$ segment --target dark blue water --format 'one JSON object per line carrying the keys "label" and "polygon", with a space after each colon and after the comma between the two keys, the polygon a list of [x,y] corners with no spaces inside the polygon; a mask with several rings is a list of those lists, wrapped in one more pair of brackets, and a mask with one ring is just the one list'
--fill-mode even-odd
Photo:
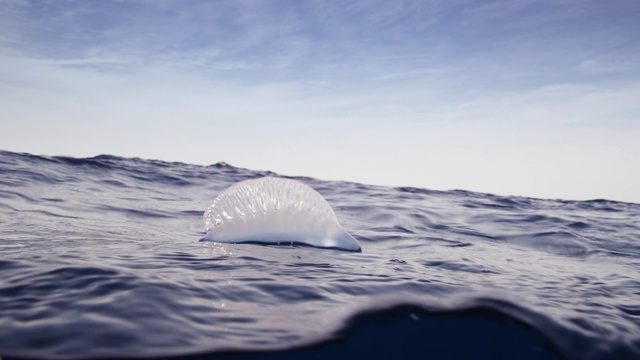
{"label": "dark blue water", "polygon": [[640,358],[640,205],[606,200],[570,201],[508,197],[462,191],[436,191],[414,188],[396,188],[298,178],[318,191],[331,203],[343,227],[360,241],[363,252],[356,253],[307,247],[218,244],[197,242],[203,234],[202,213],[216,195],[237,181],[274,174],[237,168],[222,163],[208,166],[103,156],[81,159],[0,152],[0,356],[37,358],[155,357],[188,355],[281,358],[350,354],[380,357],[392,354],[416,358],[458,356],[597,359]]}

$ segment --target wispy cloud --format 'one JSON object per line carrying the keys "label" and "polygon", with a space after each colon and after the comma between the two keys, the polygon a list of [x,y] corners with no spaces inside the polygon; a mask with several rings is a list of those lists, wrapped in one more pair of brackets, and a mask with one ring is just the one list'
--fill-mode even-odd
{"label": "wispy cloud", "polygon": [[[0,140],[6,147],[25,151],[87,155],[104,152],[205,163],[223,160],[243,166],[322,177],[345,178],[367,182],[444,188],[453,187],[544,196],[607,196],[604,184],[592,192],[587,185],[579,195],[568,185],[536,184],[526,180],[526,163],[538,171],[566,172],[558,177],[575,180],[560,163],[579,160],[580,148],[594,160],[593,169],[610,165],[602,155],[624,157],[640,150],[631,139],[639,132],[637,100],[640,96],[640,41],[635,34],[638,7],[635,1],[608,3],[597,1],[382,1],[354,2],[332,1],[148,1],[53,2],[25,1],[0,1],[0,106],[14,121],[5,121]],[[633,172],[627,180],[640,182],[640,174]],[[515,169],[497,177],[496,170],[505,168]],[[381,161],[394,168],[394,172],[377,165]],[[64,135],[50,136],[61,127]]]}

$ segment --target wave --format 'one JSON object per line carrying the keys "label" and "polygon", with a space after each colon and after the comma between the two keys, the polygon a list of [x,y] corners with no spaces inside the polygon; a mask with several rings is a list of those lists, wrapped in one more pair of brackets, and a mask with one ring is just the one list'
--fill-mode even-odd
{"label": "wave", "polygon": [[214,197],[236,182],[278,174],[234,167],[225,163],[203,166],[104,155],[85,159],[39,156],[0,151],[0,354],[4,358],[219,357],[282,358],[344,354],[449,357],[483,356],[512,358],[631,359],[640,357],[640,321],[637,303],[640,267],[640,205],[606,200],[572,201],[500,196],[461,190],[443,191],[405,187],[396,188],[295,177],[317,190],[331,205],[342,226],[361,242],[361,254],[297,246],[264,246],[197,242],[203,234],[202,214]]}

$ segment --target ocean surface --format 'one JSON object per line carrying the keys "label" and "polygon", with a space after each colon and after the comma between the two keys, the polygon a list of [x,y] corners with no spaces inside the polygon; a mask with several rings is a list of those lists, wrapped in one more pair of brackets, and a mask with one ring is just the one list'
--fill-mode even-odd
{"label": "ocean surface", "polygon": [[204,166],[104,155],[86,159],[1,152],[0,157],[0,355],[3,359],[20,358],[58,359],[163,357],[218,358],[270,358],[329,357],[347,354],[376,359],[396,354],[403,358],[466,358],[640,359],[640,204],[604,200],[572,201],[500,196],[459,190],[442,191],[296,178],[320,192],[332,206],[342,226],[361,243],[362,253],[291,245],[225,244],[197,241],[204,235],[203,212],[220,192],[238,181],[277,174],[238,168],[222,163]]}

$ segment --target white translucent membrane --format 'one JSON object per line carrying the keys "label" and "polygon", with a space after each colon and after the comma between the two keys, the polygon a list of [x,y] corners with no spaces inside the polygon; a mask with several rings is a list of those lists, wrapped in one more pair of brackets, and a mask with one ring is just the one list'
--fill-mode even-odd
{"label": "white translucent membrane", "polygon": [[201,240],[225,243],[239,243],[250,242],[272,244],[298,243],[323,248],[333,248],[351,251],[361,251],[360,245],[357,240],[344,230],[338,222],[337,218],[331,207],[321,194],[310,187],[298,181],[283,178],[266,177],[242,181],[230,187],[218,196],[203,214],[207,233]]}

